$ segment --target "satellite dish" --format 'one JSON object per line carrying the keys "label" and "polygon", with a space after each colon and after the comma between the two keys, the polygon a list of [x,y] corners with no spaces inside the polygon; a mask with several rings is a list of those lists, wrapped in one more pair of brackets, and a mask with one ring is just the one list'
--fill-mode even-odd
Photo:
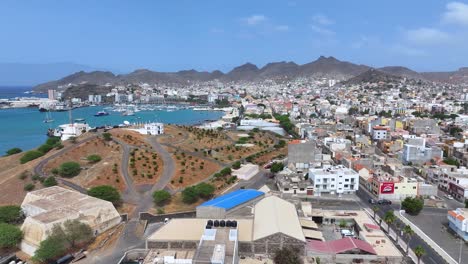
{"label": "satellite dish", "polygon": [[128,121],[123,121],[123,124],[126,125],[130,125],[130,122]]}

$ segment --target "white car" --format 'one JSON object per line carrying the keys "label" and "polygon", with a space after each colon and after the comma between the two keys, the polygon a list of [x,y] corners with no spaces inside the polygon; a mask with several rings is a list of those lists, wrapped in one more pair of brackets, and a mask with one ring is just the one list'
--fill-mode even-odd
{"label": "white car", "polygon": [[450,200],[453,200],[454,199],[453,196],[449,195],[445,195],[446,198]]}

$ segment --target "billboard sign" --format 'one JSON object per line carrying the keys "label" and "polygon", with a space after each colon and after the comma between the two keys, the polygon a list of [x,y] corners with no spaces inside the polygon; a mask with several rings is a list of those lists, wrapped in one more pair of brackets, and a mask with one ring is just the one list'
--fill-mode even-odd
{"label": "billboard sign", "polygon": [[384,182],[386,183],[382,183],[380,187],[380,193],[383,194],[393,194],[394,192],[394,183],[392,182]]}

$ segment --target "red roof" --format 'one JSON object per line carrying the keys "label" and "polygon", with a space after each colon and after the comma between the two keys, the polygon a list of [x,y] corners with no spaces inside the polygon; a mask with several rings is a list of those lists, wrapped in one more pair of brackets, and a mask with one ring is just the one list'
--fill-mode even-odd
{"label": "red roof", "polygon": [[368,229],[380,230],[380,227],[376,225],[367,223],[365,223],[364,226]]}
{"label": "red roof", "polygon": [[308,241],[308,247],[311,251],[319,253],[323,253],[336,254],[345,253],[349,251],[357,249],[368,253],[373,255],[377,254],[373,248],[370,244],[364,241],[348,237],[337,240],[322,242],[324,241]]}

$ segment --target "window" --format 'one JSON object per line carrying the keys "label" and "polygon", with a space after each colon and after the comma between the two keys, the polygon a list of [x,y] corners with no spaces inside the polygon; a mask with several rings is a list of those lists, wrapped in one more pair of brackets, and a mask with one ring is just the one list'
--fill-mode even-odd
{"label": "window", "polygon": [[394,189],[398,189],[397,185],[396,187],[395,185]]}
{"label": "window", "polygon": [[300,188],[300,191],[304,191],[304,188]]}
{"label": "window", "polygon": [[335,178],[330,179],[333,181],[335,181]]}
{"label": "window", "polygon": [[413,189],[416,189],[416,186],[413,186]]}
{"label": "window", "polygon": [[284,188],[284,191],[289,191],[289,188]]}
{"label": "window", "polygon": [[331,185],[331,188],[334,188],[335,186],[336,185]]}
{"label": "window", "polygon": [[320,188],[320,185],[317,185],[314,187],[319,188]]}
{"label": "window", "polygon": [[349,182],[349,179],[345,179],[345,182]]}
{"label": "window", "polygon": [[346,185],[343,186],[346,188],[348,188],[350,186],[346,184]]}

